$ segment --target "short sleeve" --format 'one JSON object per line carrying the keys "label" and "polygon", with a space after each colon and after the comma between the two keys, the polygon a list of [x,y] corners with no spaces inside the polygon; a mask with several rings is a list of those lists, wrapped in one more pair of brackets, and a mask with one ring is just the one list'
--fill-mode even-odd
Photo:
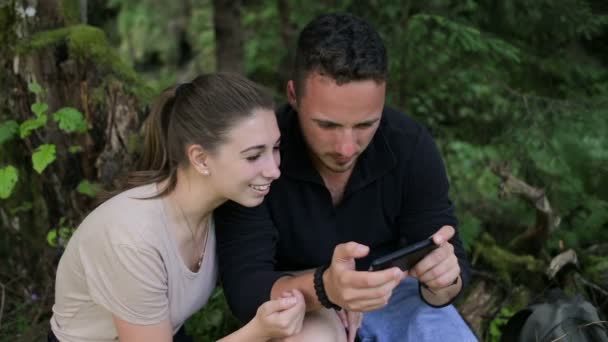
{"label": "short sleeve", "polygon": [[94,241],[89,241],[80,245],[79,251],[88,288],[93,301],[104,307],[113,314],[119,318],[133,324],[149,325],[159,323],[169,317],[167,274],[163,260],[159,252],[150,246],[140,246],[113,241],[106,233],[104,238]]}

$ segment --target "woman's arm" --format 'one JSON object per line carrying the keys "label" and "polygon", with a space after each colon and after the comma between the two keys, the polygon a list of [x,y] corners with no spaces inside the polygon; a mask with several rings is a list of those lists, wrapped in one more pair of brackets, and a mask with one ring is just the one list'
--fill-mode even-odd
{"label": "woman's arm", "polygon": [[173,337],[171,324],[167,318],[159,323],[151,325],[139,325],[130,323],[119,318],[113,315],[113,319],[117,330],[120,341],[139,342],[172,342]]}

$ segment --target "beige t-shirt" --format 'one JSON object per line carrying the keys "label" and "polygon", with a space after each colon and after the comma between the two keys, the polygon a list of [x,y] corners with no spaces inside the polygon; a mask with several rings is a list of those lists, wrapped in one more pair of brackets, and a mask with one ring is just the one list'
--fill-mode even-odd
{"label": "beige t-shirt", "polygon": [[130,323],[145,325],[155,324],[169,318],[175,334],[187,318],[205,305],[216,283],[217,275],[214,224],[210,224],[203,262],[198,272],[192,272],[183,262],[174,237],[168,228],[164,205],[161,199],[140,200],[157,192],[155,183],[126,191],[108,200],[88,215],[71,238],[58,266],[56,279],[55,302],[51,324],[54,333],[60,341],[111,341],[119,339],[113,322],[112,314]]}

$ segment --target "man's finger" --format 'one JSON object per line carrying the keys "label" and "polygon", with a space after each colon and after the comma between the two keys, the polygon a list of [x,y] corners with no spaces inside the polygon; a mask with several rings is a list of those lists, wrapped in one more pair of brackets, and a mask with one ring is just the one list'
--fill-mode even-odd
{"label": "man's finger", "polygon": [[403,278],[403,271],[396,267],[384,270],[371,272],[363,271],[348,272],[350,273],[344,275],[343,280],[345,284],[355,288],[374,288],[385,284],[395,280],[399,280]]}
{"label": "man's finger", "polygon": [[446,226],[442,226],[432,237],[435,244],[440,245],[444,242],[447,241],[453,237],[455,233],[455,229],[451,226],[447,225]]}
{"label": "man's finger", "polygon": [[352,260],[352,259],[365,257],[369,252],[369,247],[355,242],[350,242],[337,245],[334,251],[332,259],[333,261],[342,262],[347,262]]}
{"label": "man's finger", "polygon": [[450,260],[457,264],[457,259],[455,255],[453,246],[449,243],[444,243],[441,247],[437,248],[426,256],[419,262],[415,266],[413,270],[409,273],[411,274],[419,279],[424,274],[436,266],[442,263],[446,260]]}

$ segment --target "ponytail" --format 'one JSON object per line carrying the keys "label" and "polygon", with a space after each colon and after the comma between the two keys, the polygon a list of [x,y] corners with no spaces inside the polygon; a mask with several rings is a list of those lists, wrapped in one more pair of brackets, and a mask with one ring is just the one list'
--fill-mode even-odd
{"label": "ponytail", "polygon": [[101,192],[98,199],[98,204],[102,203],[113,196],[121,192],[140,186],[158,182],[169,179],[166,187],[150,198],[160,198],[174,189],[177,181],[177,165],[173,162],[168,149],[168,131],[171,117],[175,102],[176,89],[178,85],[164,90],[157,99],[150,113],[144,123],[144,137],[143,152],[135,170],[127,174],[120,183],[117,189],[107,192]]}

